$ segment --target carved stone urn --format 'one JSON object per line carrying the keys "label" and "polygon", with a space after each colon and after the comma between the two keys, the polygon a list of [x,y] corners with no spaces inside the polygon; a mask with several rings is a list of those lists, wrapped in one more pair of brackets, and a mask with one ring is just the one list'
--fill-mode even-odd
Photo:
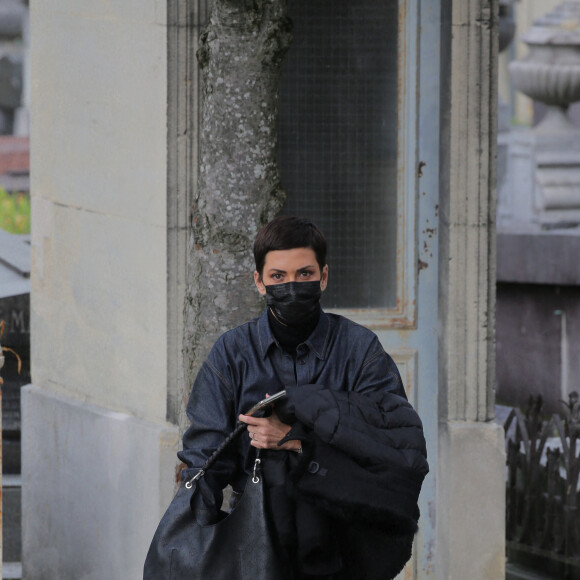
{"label": "carved stone urn", "polygon": [[547,114],[534,130],[540,133],[558,133],[562,131],[577,131],[567,117],[566,110],[570,104],[580,100],[580,2],[565,2],[553,11],[535,22],[532,28],[522,36],[522,40],[529,46],[529,54],[522,60],[512,62],[509,67],[511,77],[515,88],[535,100],[545,103],[548,107]]}
{"label": "carved stone urn", "polygon": [[[547,105],[547,113],[532,131],[520,133],[514,138],[513,156],[529,160],[528,170],[521,165],[512,182],[522,189],[517,183],[528,184],[527,193],[531,220],[554,227],[564,224],[580,224],[580,130],[568,119],[567,110],[570,104],[580,100],[580,1],[561,3],[554,11],[535,21],[533,26],[522,38],[529,48],[529,53],[523,60],[512,62],[509,68],[514,87],[528,96]],[[514,195],[524,201],[523,193]],[[517,211],[522,211],[524,204],[520,204]]]}

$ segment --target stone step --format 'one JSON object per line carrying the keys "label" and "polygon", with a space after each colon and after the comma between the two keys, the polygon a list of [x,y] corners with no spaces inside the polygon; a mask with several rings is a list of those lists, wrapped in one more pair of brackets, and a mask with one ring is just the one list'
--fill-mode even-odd
{"label": "stone step", "polygon": [[12,563],[21,561],[22,544],[21,535],[21,475],[3,474],[2,479],[2,545],[2,557],[3,561]]}
{"label": "stone step", "polygon": [[22,580],[22,566],[20,562],[2,562],[2,580]]}
{"label": "stone step", "polygon": [[506,580],[561,580],[551,575],[538,572],[514,563],[506,563]]}

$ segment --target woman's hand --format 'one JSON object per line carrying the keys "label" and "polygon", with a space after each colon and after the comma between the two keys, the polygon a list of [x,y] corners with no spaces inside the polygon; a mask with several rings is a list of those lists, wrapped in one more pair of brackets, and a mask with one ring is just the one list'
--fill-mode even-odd
{"label": "woman's hand", "polygon": [[293,450],[298,451],[301,447],[301,442],[298,440],[291,440],[278,447],[277,443],[290,431],[291,426],[282,422],[274,411],[269,417],[263,418],[257,418],[241,414],[239,420],[247,424],[249,436],[251,440],[251,445],[260,449],[289,450]]}

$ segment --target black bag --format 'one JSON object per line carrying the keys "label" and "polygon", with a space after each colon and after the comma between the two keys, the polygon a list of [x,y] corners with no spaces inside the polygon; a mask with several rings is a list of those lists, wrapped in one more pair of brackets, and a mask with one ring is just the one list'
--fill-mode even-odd
{"label": "black bag", "polygon": [[241,432],[246,430],[245,424],[241,424],[212,455],[198,473],[189,481],[183,482],[161,520],[151,543],[144,566],[144,580],[271,580],[284,578],[286,574],[276,549],[266,506],[260,456],[256,456],[253,474],[248,478],[244,492],[233,510],[217,523],[210,525],[200,525],[191,509],[191,500],[198,487],[198,481],[213,464],[217,458]]}

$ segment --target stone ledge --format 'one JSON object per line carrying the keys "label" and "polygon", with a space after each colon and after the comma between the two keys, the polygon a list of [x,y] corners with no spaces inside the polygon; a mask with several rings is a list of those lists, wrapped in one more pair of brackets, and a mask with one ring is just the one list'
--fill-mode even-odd
{"label": "stone ledge", "polygon": [[516,564],[508,563],[506,566],[506,580],[557,580],[554,576],[542,574]]}
{"label": "stone ledge", "polygon": [[3,562],[1,567],[2,575],[2,580],[21,580],[22,576],[22,564],[19,562]]}
{"label": "stone ledge", "polygon": [[437,578],[464,579],[468,570],[468,577],[480,580],[505,580],[505,449],[503,429],[493,422],[451,421],[439,425],[439,452],[437,470],[438,504],[437,521],[437,549],[436,560]]}
{"label": "stone ledge", "polygon": [[34,385],[28,385],[22,389],[22,477],[25,484],[22,489],[23,573],[25,578],[102,580],[106,578],[137,578],[141,576],[144,559],[157,524],[174,494],[176,457],[178,434],[175,425],[157,423],[79,401]]}
{"label": "stone ledge", "polygon": [[580,227],[576,227],[567,229],[545,230],[538,226],[529,225],[518,228],[503,228],[497,232],[497,282],[561,285],[580,285],[580,270],[578,266],[580,259]]}

